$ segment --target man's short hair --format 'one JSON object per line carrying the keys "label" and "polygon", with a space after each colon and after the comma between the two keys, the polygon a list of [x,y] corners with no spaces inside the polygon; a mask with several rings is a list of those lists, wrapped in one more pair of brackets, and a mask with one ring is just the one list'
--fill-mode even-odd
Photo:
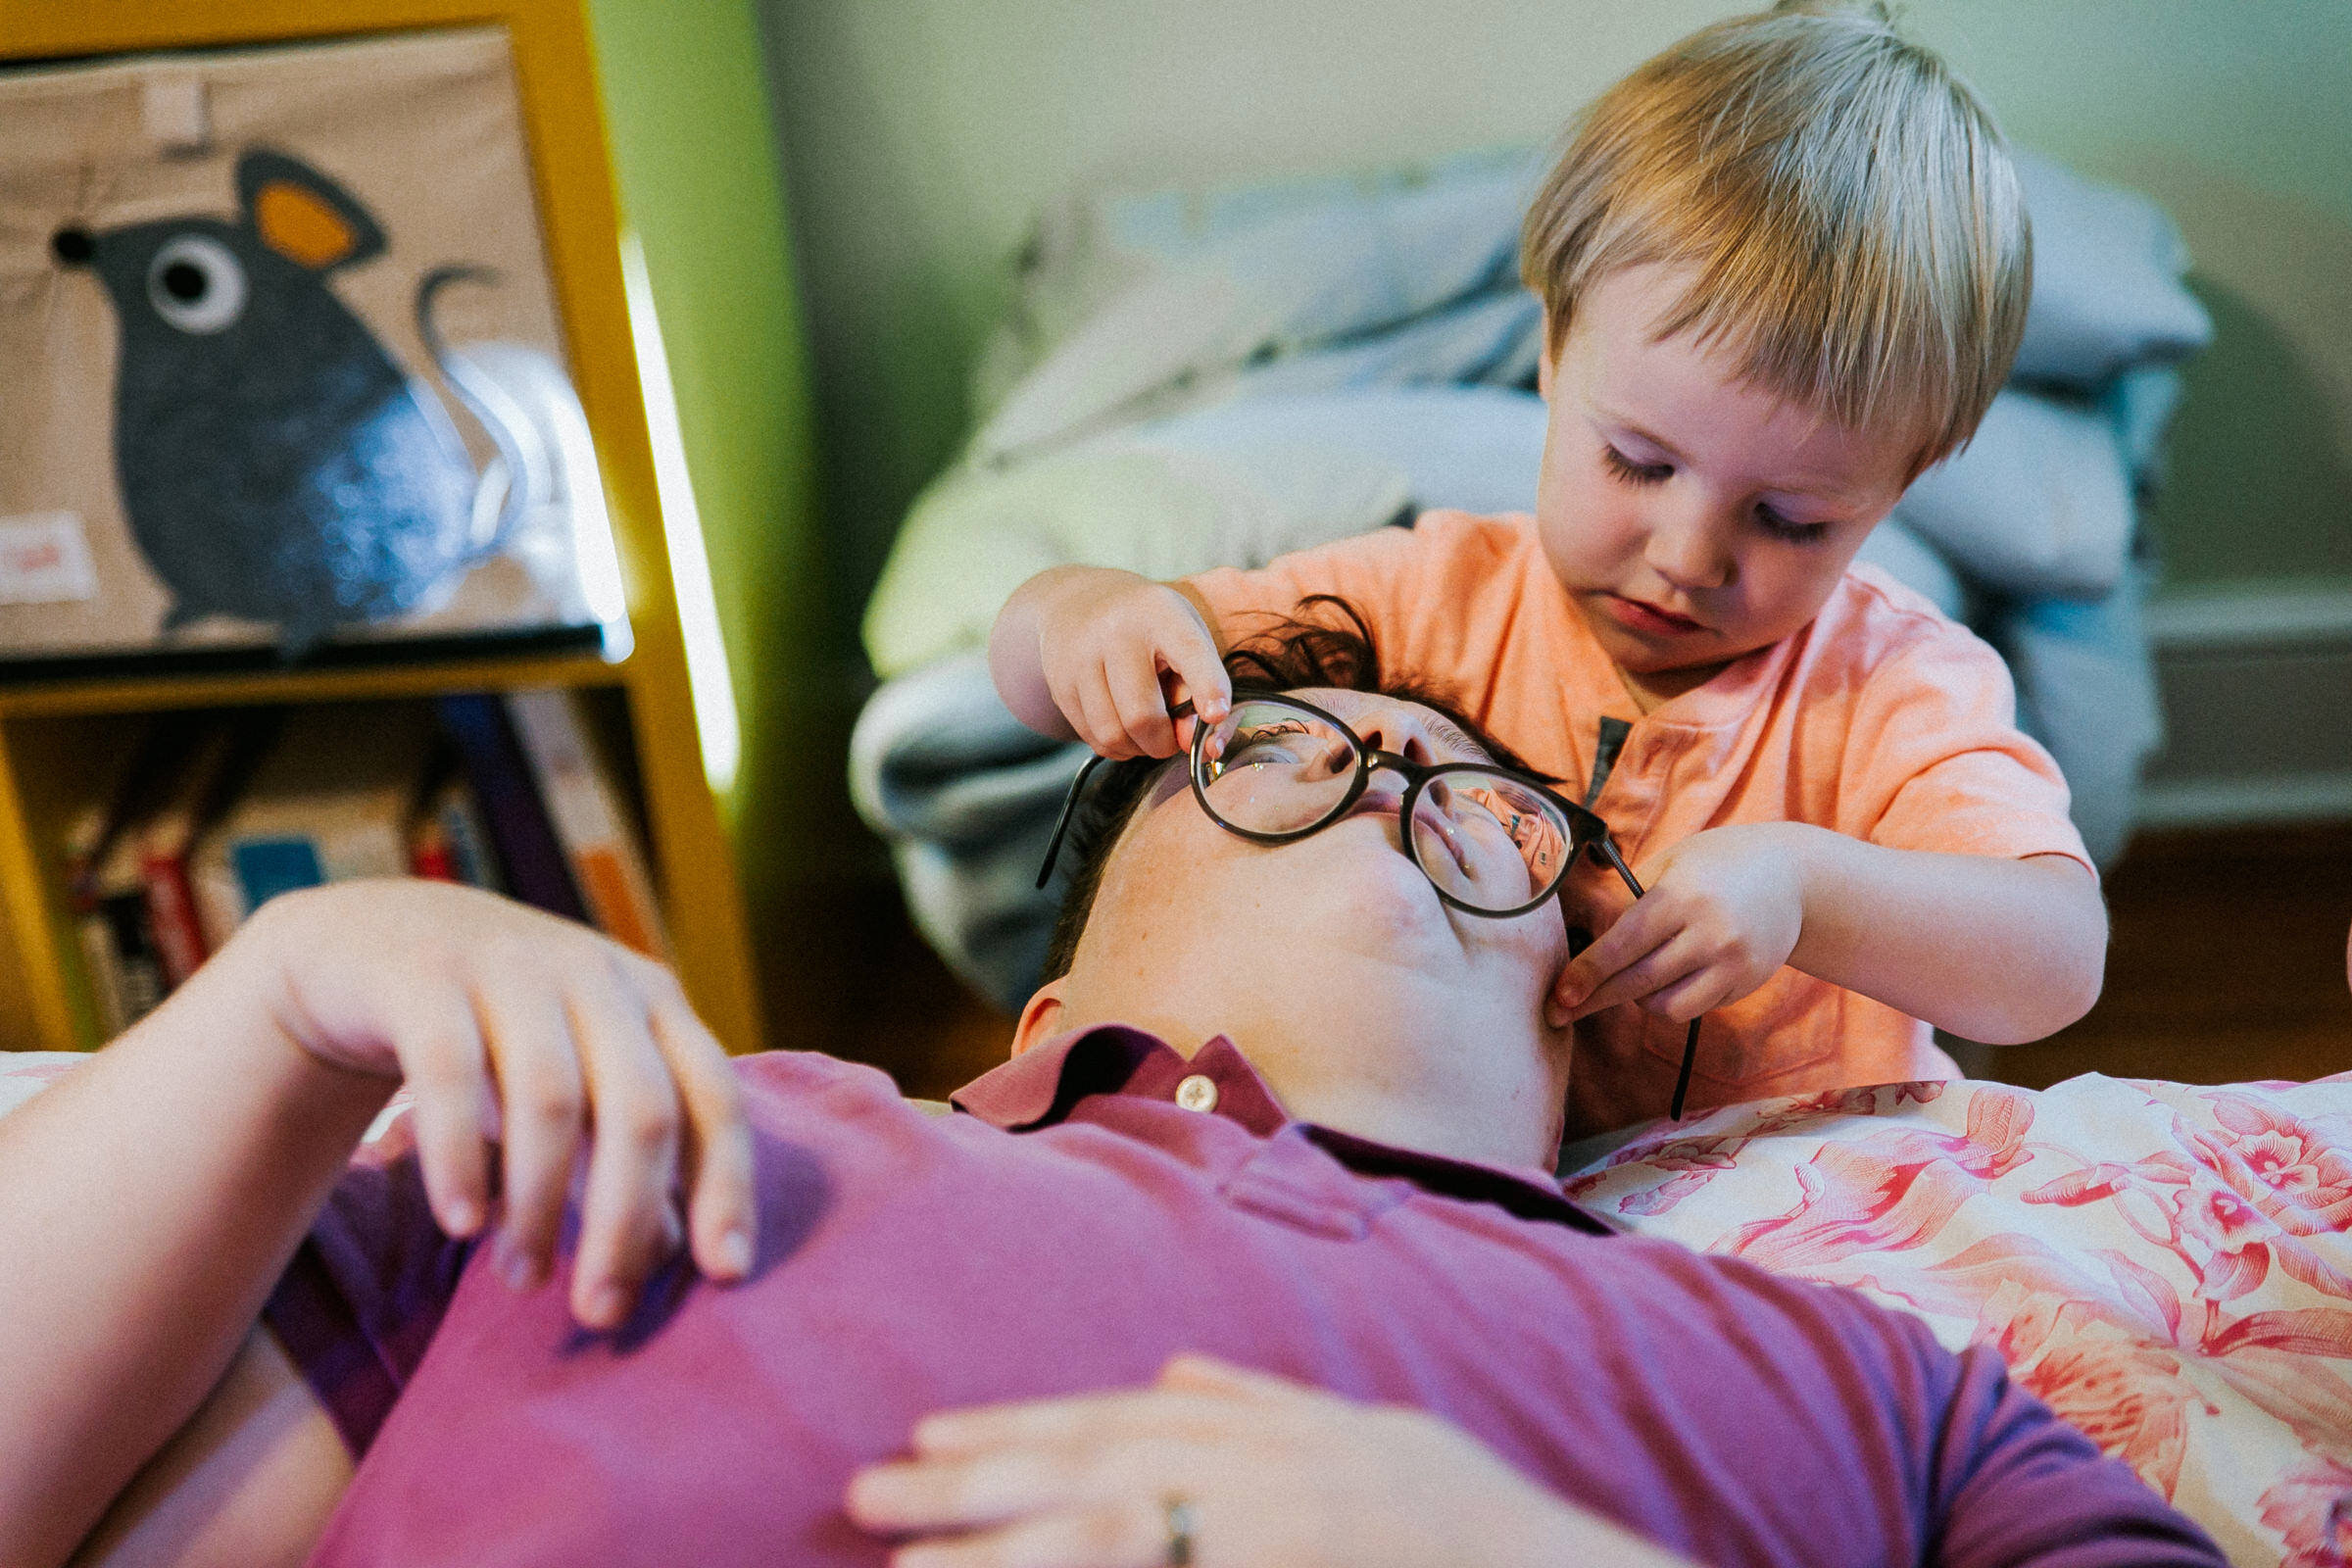
{"label": "man's short hair", "polygon": [[[1447,689],[1412,677],[1384,671],[1369,624],[1351,604],[1334,595],[1312,595],[1300,601],[1295,614],[1236,646],[1223,660],[1237,698],[1311,688],[1328,688],[1371,693],[1427,707],[1455,724],[1495,762],[1547,779],[1474,722]],[[1101,766],[1071,817],[1061,860],[1070,870],[1040,978],[1041,984],[1068,973],[1113,850],[1138,807],[1165,767],[1187,765],[1183,755],[1169,759],[1135,759]]]}
{"label": "man's short hair", "polygon": [[1571,122],[1562,153],[1526,216],[1521,275],[1547,305],[1552,353],[1564,345],[1580,298],[1602,278],[1632,265],[1660,264],[1690,272],[1688,291],[1663,324],[1661,340],[1688,331],[1726,349],[1741,379],[1852,428],[1915,429],[1922,468],[1965,445],[2006,376],[2022,333],[2031,283],[2031,229],[2019,180],[1990,111],[1936,55],[1897,34],[1883,5],[1788,0],[1770,12],[1728,20],[1697,31],[1636,69]]}

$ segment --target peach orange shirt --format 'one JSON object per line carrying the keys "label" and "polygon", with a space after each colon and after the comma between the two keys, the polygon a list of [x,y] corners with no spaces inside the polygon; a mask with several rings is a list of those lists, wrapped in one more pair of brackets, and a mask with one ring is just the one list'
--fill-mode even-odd
{"label": "peach orange shirt", "polygon": [[[1997,654],[1920,597],[1870,566],[1849,570],[1811,624],[1642,715],[1543,555],[1531,517],[1430,512],[1410,529],[1391,528],[1282,558],[1260,570],[1216,569],[1192,579],[1235,642],[1292,613],[1303,596],[1328,592],[1351,602],[1374,631],[1383,669],[1449,687],[1467,712],[1584,802],[1607,718],[1622,742],[1591,800],[1633,865],[1703,829],[1739,822],[1800,820],[1893,848],[2014,858],[2058,853],[2090,864],[2067,811],[2068,789],[2049,755],[2015,727],[2013,684]],[[1758,992],[1706,1015],[1690,1097],[1693,1107],[1789,1093],[1959,1075],[1926,1024],[1875,1001],[1784,966]],[[1573,1136],[1665,1113],[1687,1027],[1627,1005],[1594,1016],[1579,1038],[1569,1107]],[[1573,874],[1571,908],[1615,909],[1602,868],[1586,862]]]}

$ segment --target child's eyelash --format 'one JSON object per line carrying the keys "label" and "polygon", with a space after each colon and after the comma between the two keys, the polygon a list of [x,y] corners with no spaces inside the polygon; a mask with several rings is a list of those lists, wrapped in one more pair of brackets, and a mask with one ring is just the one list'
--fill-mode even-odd
{"label": "child's eyelash", "polygon": [[[1603,463],[1620,481],[1637,485],[1649,485],[1663,482],[1673,474],[1672,465],[1637,465],[1612,446],[1603,444]],[[1773,537],[1791,543],[1806,544],[1816,542],[1828,532],[1828,524],[1821,522],[1798,523],[1786,518],[1768,506],[1760,505],[1755,509],[1758,520]]]}
{"label": "child's eyelash", "polygon": [[1784,517],[1768,506],[1759,505],[1756,510],[1758,518],[1768,532],[1778,539],[1798,544],[1807,544],[1819,541],[1828,532],[1828,525],[1823,522],[1798,523]]}
{"label": "child's eyelash", "polygon": [[1604,444],[1603,457],[1605,465],[1621,481],[1642,485],[1661,482],[1672,475],[1671,465],[1637,465],[1612,446]]}

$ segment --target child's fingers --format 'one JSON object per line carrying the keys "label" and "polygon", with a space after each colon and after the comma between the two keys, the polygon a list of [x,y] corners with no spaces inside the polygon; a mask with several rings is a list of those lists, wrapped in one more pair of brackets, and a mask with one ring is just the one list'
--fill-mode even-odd
{"label": "child's fingers", "polygon": [[1624,970],[1644,957],[1674,935],[1677,924],[1653,899],[1638,900],[1588,948],[1564,967],[1555,982],[1546,1017],[1555,1028],[1595,1009],[1591,1001]]}
{"label": "child's fingers", "polygon": [[1223,717],[1231,705],[1231,684],[1213,638],[1188,605],[1182,628],[1161,651],[1160,658],[1182,683],[1182,692],[1172,694],[1171,701],[1190,701],[1199,719],[1212,724]]}
{"label": "child's fingers", "polygon": [[1694,937],[1684,929],[1626,965],[1593,990],[1572,1010],[1579,1019],[1623,1004],[1642,1001],[1658,990],[1703,970],[1706,961]]}
{"label": "child's fingers", "polygon": [[1742,995],[1736,976],[1720,964],[1703,964],[1679,979],[1667,982],[1640,1000],[1641,1007],[1655,1015],[1684,1023]]}
{"label": "child's fingers", "polygon": [[1125,734],[1143,755],[1156,758],[1170,756],[1177,749],[1175,730],[1166,710],[1154,665],[1114,656],[1103,664],[1103,681],[1117,711]]}
{"label": "child's fingers", "polygon": [[1109,760],[1120,760],[1135,756],[1135,751],[1098,669],[1089,678],[1077,684],[1073,693],[1074,709],[1064,708],[1081,737],[1096,753]]}

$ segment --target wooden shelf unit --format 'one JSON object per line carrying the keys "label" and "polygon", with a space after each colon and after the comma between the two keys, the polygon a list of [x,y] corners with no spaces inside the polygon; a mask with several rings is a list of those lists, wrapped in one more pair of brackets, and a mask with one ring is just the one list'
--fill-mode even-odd
{"label": "wooden shelf unit", "polygon": [[112,787],[146,715],[182,709],[251,704],[354,702],[551,685],[610,688],[626,710],[658,888],[681,979],[700,1012],[732,1052],[761,1045],[743,902],[718,799],[706,773],[623,280],[619,221],[582,0],[42,0],[42,4],[0,7],[0,65],[177,50],[280,43],[481,24],[503,26],[511,39],[551,276],[564,324],[568,365],[594,439],[622,570],[634,648],[611,663],[595,655],[450,660],[370,666],[0,685],[0,1049],[86,1049],[100,1044],[60,863],[62,825],[72,811]]}

